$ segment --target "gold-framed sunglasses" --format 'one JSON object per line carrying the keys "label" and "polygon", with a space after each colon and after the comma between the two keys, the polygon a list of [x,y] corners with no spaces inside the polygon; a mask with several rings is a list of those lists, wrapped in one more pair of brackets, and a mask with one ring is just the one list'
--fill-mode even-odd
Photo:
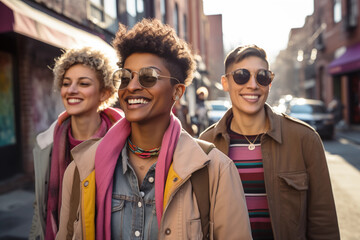
{"label": "gold-framed sunglasses", "polygon": [[135,73],[138,74],[138,80],[140,84],[143,88],[149,88],[154,86],[159,79],[160,78],[167,78],[176,80],[179,83],[181,83],[177,78],[166,76],[159,75],[155,69],[150,67],[144,67],[146,68],[141,68],[138,72],[134,71],[130,71],[129,69],[121,68],[115,71],[112,76],[112,80],[114,85],[116,89],[125,89],[133,78]]}

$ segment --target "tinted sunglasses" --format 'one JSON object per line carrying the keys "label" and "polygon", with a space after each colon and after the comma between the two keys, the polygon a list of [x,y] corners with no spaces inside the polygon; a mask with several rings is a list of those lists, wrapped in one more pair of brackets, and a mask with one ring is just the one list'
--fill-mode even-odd
{"label": "tinted sunglasses", "polygon": [[146,68],[142,68],[137,72],[122,68],[115,71],[113,74],[112,78],[114,86],[118,89],[125,89],[133,78],[135,73],[138,74],[138,80],[140,84],[143,88],[149,88],[154,86],[159,78],[165,78],[174,79],[179,83],[181,82],[180,81],[174,77],[166,76],[159,75],[155,69],[148,67],[144,67]]}
{"label": "tinted sunglasses", "polygon": [[[240,85],[242,85],[246,83],[250,80],[251,74],[248,69],[238,69],[234,71],[226,74],[225,75],[225,76],[230,75],[232,75],[235,82],[236,83]],[[263,69],[261,69],[256,72],[255,77],[257,83],[263,86],[268,86],[272,81],[275,75],[274,73],[269,70]]]}

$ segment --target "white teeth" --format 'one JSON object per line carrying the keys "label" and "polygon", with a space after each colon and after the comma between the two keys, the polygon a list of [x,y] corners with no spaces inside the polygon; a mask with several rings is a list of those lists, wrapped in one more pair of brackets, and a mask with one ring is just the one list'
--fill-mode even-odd
{"label": "white teeth", "polygon": [[77,103],[81,101],[80,99],[68,99],[68,102],[71,103]]}
{"label": "white teeth", "polygon": [[148,103],[148,101],[142,98],[138,98],[140,99],[128,99],[128,103],[131,104],[144,104]]}
{"label": "white teeth", "polygon": [[256,95],[243,95],[244,98],[249,99],[258,99],[258,96]]}

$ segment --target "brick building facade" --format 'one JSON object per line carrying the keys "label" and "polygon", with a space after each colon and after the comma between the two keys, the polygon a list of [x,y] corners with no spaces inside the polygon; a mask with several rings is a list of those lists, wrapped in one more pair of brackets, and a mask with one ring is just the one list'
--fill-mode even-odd
{"label": "brick building facade", "polygon": [[314,0],[314,11],[312,15],[307,17],[304,26],[301,28],[292,29],[289,36],[289,40],[287,48],[279,54],[274,65],[275,70],[278,74],[280,84],[283,88],[278,96],[284,94],[292,94],[298,97],[321,99],[328,105],[333,99],[337,99],[342,103],[343,109],[343,116],[344,122],[348,125],[360,125],[360,23],[359,15],[360,11],[360,0]]}
{"label": "brick building facade", "polygon": [[115,58],[115,54],[110,44],[117,30],[118,22],[131,26],[144,17],[149,18],[158,18],[174,27],[180,36],[186,40],[192,45],[194,52],[200,56],[206,66],[208,55],[208,42],[207,18],[203,13],[202,0],[119,0],[107,1],[97,0],[61,1],[47,0],[1,0],[0,6],[0,110],[0,182],[0,193],[33,179],[33,164],[32,149],[34,145],[36,135],[47,128],[57,117],[63,109],[58,93],[54,92],[52,87],[53,79],[51,69],[54,63],[54,59],[61,54],[61,49],[86,45],[100,48],[108,55]]}

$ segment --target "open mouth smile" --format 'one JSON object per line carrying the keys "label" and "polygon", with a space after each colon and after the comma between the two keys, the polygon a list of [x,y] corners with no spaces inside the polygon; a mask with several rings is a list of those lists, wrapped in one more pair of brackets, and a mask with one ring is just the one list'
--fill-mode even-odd
{"label": "open mouth smile", "polygon": [[69,104],[74,104],[82,102],[81,101],[81,99],[73,98],[71,98],[67,100]]}
{"label": "open mouth smile", "polygon": [[125,101],[130,105],[141,104],[146,104],[150,101],[148,99],[142,98],[130,98]]}

